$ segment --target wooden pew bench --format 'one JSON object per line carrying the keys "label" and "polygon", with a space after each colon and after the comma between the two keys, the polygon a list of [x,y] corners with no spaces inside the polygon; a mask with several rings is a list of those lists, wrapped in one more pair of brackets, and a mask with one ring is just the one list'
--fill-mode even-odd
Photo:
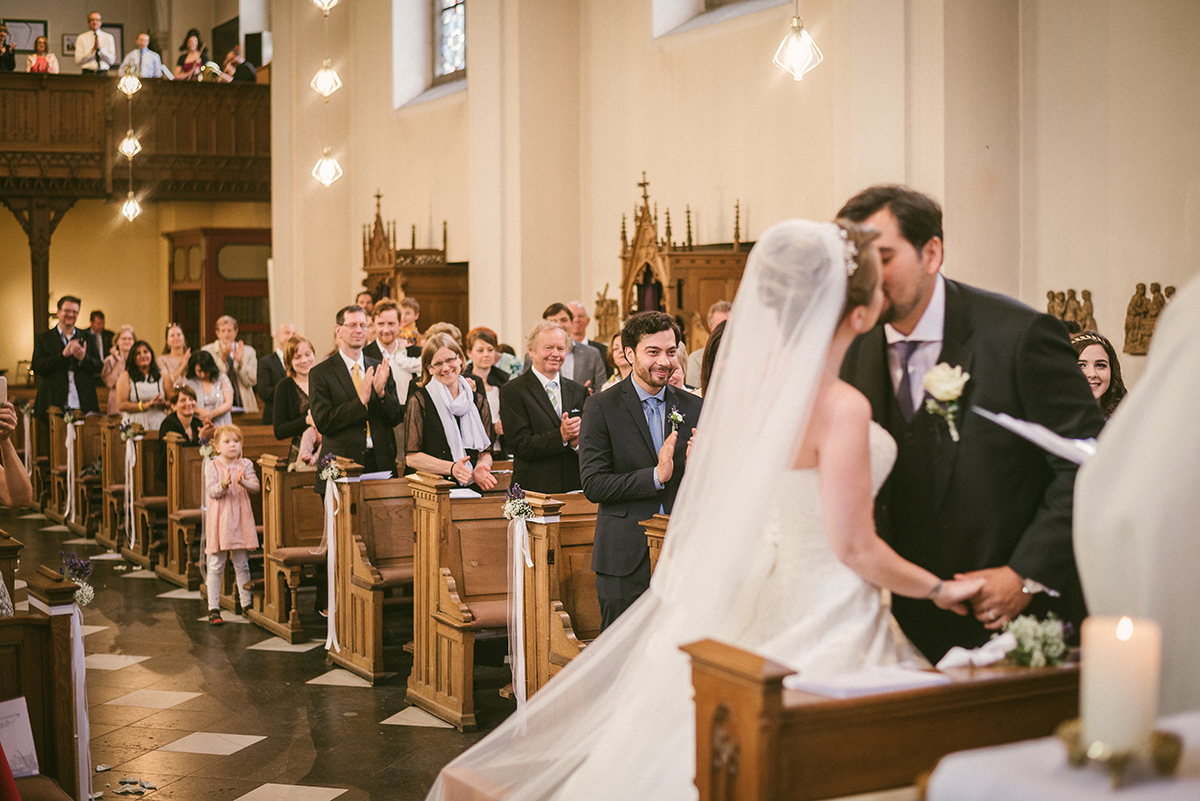
{"label": "wooden pew bench", "polygon": [[419,472],[408,477],[416,510],[416,539],[414,593],[414,662],[405,699],[465,731],[476,729],[473,688],[474,644],[479,636],[503,636],[507,631],[507,522],[503,516],[503,493],[487,493],[482,498],[450,500],[450,492],[456,485],[438,476]]}
{"label": "wooden pew bench", "polygon": [[597,508],[582,493],[551,495],[530,492],[525,495],[536,517],[549,522],[528,522],[530,556],[534,567],[525,567],[524,610],[526,693],[531,696],[599,634],[601,618],[591,563]]}
{"label": "wooden pew bench", "polygon": [[[40,775],[16,779],[21,799],[55,801],[79,798],[77,759],[75,740],[74,686],[71,679],[72,652],[70,615],[47,615],[37,611],[0,619],[0,701],[24,696],[30,718]],[[71,603],[77,585],[71,582],[51,580],[39,572],[28,575],[30,595],[44,605],[52,608]]]}
{"label": "wooden pew bench", "polygon": [[[167,530],[168,496],[167,487],[158,477],[159,465],[166,457],[164,446],[157,431],[145,432],[139,427],[134,440],[135,462],[133,473],[133,516],[134,538],[131,547],[128,532],[124,531],[118,545],[123,558],[145,569],[151,569],[160,557],[160,551],[155,550],[156,544],[163,546]],[[119,511],[120,519],[124,521],[123,496],[118,500],[123,508]]]}
{"label": "wooden pew bench", "polygon": [[48,446],[46,470],[45,474],[49,487],[49,500],[42,512],[55,523],[63,524],[65,516],[67,488],[66,424],[63,418],[63,409],[51,406],[47,411]]}
{"label": "wooden pew bench", "polygon": [[326,562],[325,553],[320,550],[324,517],[322,501],[313,490],[317,472],[288,472],[286,457],[265,453],[258,460],[262,484],[262,544],[264,577],[262,601],[247,613],[251,621],[291,643],[305,642],[308,637],[301,623],[297,602],[299,588],[304,577],[317,575]]}
{"label": "wooden pew bench", "polygon": [[1058,724],[1078,714],[1079,673],[1076,667],[1034,669],[1002,667],[946,670],[951,684],[849,699],[834,699],[782,688],[782,680],[793,671],[754,654],[710,639],[682,647],[691,656],[696,715],[696,783],[701,801],[730,801],[735,798],[768,801],[823,799],[913,785],[950,752],[1051,735]]}
{"label": "wooden pew bench", "polygon": [[73,515],[64,522],[72,532],[79,536],[89,536],[99,528],[102,511],[102,473],[84,472],[98,460],[102,462],[102,434],[105,417],[98,415],[89,415],[75,422],[74,459],[74,480],[75,494]]}
{"label": "wooden pew bench", "polygon": [[120,435],[121,415],[103,417],[101,427],[102,481],[101,516],[96,535],[96,543],[110,550],[119,550],[122,541],[124,529],[125,479],[125,444]]}
{"label": "wooden pew bench", "polygon": [[[335,575],[338,597],[335,620],[339,649],[329,651],[328,659],[374,683],[384,677],[383,640],[383,618],[385,601],[411,604],[414,575],[414,504],[408,479],[398,478],[372,481],[338,481],[339,507],[335,520],[337,541]],[[346,471],[352,479],[361,473],[361,467],[353,465]]]}
{"label": "wooden pew bench", "polygon": [[[159,576],[181,587],[193,590],[200,588],[201,574],[199,562],[202,556],[199,547],[202,520],[200,508],[204,490],[203,461],[197,448],[183,445],[183,438],[169,432],[167,436],[168,505],[167,545],[165,558],[154,569]],[[267,452],[284,458],[290,448],[290,440],[275,440],[272,427],[253,426],[243,428],[243,457],[253,462]],[[222,602],[223,608],[234,609],[237,604],[231,569],[227,569]],[[261,540],[262,534],[262,492],[250,496]],[[261,559],[261,553],[254,561]]]}

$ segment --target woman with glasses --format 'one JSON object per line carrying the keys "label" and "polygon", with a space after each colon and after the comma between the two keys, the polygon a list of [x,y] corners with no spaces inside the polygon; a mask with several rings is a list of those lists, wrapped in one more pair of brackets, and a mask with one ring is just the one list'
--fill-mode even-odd
{"label": "woman with glasses", "polygon": [[478,394],[462,374],[465,358],[461,347],[453,337],[439,333],[426,337],[422,353],[422,376],[415,391],[410,395],[406,409],[406,470],[410,473],[418,470],[447,476],[461,485],[479,491],[491,490],[497,482],[491,472],[492,458],[490,451],[493,439],[491,412],[486,396]]}

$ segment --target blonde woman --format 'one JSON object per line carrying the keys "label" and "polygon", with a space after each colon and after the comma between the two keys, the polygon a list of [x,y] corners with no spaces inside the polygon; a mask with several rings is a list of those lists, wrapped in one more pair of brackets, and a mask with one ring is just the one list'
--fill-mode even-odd
{"label": "blonde woman", "polygon": [[133,327],[129,325],[121,325],[113,339],[113,346],[104,360],[101,374],[101,378],[109,390],[106,411],[108,415],[120,414],[121,410],[119,405],[121,397],[115,390],[120,376],[126,372],[128,355],[136,341],[136,337]]}

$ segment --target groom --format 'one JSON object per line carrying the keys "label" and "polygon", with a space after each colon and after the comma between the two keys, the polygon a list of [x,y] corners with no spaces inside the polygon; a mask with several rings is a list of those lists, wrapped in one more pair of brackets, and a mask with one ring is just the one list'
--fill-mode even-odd
{"label": "groom", "polygon": [[[875,420],[889,430],[899,446],[894,469],[876,498],[876,521],[880,534],[904,557],[946,578],[963,573],[984,579],[984,586],[971,600],[973,616],[960,617],[923,601],[893,596],[893,613],[912,642],[934,663],[952,646],[978,647],[999,627],[1023,613],[1042,616],[1051,611],[1078,628],[1086,612],[1072,551],[1071,530],[1075,467],[972,412],[977,407],[1038,423],[1070,438],[1095,437],[1104,421],[1079,368],[1061,322],[1013,300],[942,277],[943,256],[942,212],[935,200],[900,186],[875,186],[850,199],[837,216],[877,228],[886,306],[879,326],[854,340],[844,362],[841,375],[870,399]],[[961,439],[954,441],[945,418],[927,410],[922,377],[939,362],[960,367],[971,376],[962,391],[954,421]]]}

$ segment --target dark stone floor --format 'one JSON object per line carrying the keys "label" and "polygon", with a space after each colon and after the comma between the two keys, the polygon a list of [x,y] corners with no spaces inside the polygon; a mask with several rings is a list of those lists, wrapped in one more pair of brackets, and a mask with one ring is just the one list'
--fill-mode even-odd
{"label": "dark stone floor", "polygon": [[[481,644],[477,655],[491,667],[477,667],[475,694],[480,732],[464,734],[453,729],[416,725],[384,725],[380,722],[405,709],[404,694],[412,657],[401,648],[411,635],[410,607],[397,606],[385,632],[387,669],[396,675],[373,687],[306,684],[332,670],[321,646],[302,653],[248,650],[248,646],[273,639],[273,635],[251,624],[229,622],[218,628],[201,621],[207,605],[199,599],[170,599],[157,596],[179,588],[157,578],[129,578],[135,567],[124,562],[94,560],[95,599],[84,611],[84,625],[108,627],[85,635],[85,653],[150,657],[142,662],[115,670],[87,669],[93,765],[109,764],[113,770],[94,775],[94,787],[111,799],[121,777],[143,778],[159,786],[144,798],[234,800],[252,792],[254,801],[305,801],[336,797],[295,787],[269,788],[265,784],[344,789],[338,799],[422,799],[443,765],[482,737],[516,707],[497,693],[509,680],[499,642]],[[66,531],[42,531],[54,525],[48,519],[24,519],[15,513],[0,509],[0,526],[23,543],[19,576],[35,571],[38,564],[60,567],[60,550],[91,557],[104,551],[93,544],[63,544],[76,536]],[[158,750],[197,731],[263,737],[229,755]],[[200,694],[164,708],[108,704],[139,689]],[[304,622],[314,636],[322,635],[324,621],[309,606]]]}

